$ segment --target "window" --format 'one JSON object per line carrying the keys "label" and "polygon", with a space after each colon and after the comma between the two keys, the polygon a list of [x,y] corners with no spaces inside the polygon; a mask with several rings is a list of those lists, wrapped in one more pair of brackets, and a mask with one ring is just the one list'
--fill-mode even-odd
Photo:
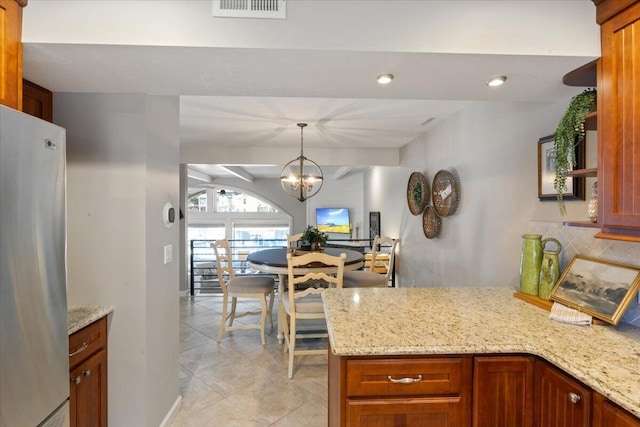
{"label": "window", "polygon": [[207,188],[188,188],[188,212],[207,212]]}
{"label": "window", "polygon": [[287,221],[282,223],[234,223],[233,228],[233,234],[234,246],[248,248],[251,252],[267,247],[287,246],[287,238],[290,228]]}
{"label": "window", "polygon": [[243,193],[221,189],[216,192],[216,199],[215,212],[246,212],[269,213],[277,213],[278,210],[265,202]]}

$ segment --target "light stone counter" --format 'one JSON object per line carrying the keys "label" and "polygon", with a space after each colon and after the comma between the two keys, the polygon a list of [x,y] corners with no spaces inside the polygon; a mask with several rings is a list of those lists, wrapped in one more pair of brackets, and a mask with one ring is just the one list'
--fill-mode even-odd
{"label": "light stone counter", "polygon": [[548,319],[548,312],[513,297],[514,289],[502,288],[487,289],[467,288],[380,288],[376,289],[327,289],[323,296],[332,352],[339,356],[370,355],[374,356],[393,355],[495,353],[525,353],[540,356],[640,418],[640,329],[626,325],[614,326],[577,326],[555,322]]}
{"label": "light stone counter", "polygon": [[70,335],[77,331],[107,315],[114,311],[113,306],[103,306],[81,305],[73,306],[68,307],[68,325],[69,335]]}

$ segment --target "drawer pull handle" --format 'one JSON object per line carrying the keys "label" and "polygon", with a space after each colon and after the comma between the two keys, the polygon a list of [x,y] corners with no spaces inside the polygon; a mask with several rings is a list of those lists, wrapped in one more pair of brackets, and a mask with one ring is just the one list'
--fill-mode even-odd
{"label": "drawer pull handle", "polygon": [[388,381],[395,384],[409,384],[416,383],[422,381],[422,376],[420,373],[417,378],[413,378],[407,377],[396,379],[391,376],[388,376]]}
{"label": "drawer pull handle", "polygon": [[72,357],[84,351],[88,346],[89,345],[85,342],[83,342],[82,346],[72,353],[69,354],[69,357]]}
{"label": "drawer pull handle", "polygon": [[81,376],[77,376],[77,377],[73,379],[73,381],[76,385],[80,383],[81,383],[82,379]]}
{"label": "drawer pull handle", "polygon": [[91,375],[91,370],[89,369],[87,369],[82,372],[82,374],[86,377],[87,377]]}
{"label": "drawer pull handle", "polygon": [[580,397],[578,394],[571,392],[569,394],[569,398],[570,402],[574,404],[578,403],[581,399],[581,395]]}

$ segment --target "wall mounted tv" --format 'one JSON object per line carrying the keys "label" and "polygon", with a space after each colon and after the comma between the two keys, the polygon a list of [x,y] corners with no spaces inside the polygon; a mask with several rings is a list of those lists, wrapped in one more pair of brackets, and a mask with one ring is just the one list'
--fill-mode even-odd
{"label": "wall mounted tv", "polygon": [[316,224],[319,231],[326,233],[331,233],[350,234],[350,227],[349,208],[316,208]]}

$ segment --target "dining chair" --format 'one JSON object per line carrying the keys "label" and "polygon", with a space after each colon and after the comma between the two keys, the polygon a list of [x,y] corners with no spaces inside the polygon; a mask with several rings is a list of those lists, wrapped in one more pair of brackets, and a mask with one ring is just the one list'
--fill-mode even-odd
{"label": "dining chair", "polygon": [[303,233],[296,233],[298,234],[291,235],[287,235],[287,248],[290,249],[294,249],[298,247],[298,242],[301,240]]}
{"label": "dining chair", "polygon": [[[269,276],[246,276],[236,277],[233,266],[232,252],[226,239],[217,240],[211,244],[215,252],[218,279],[223,292],[222,319],[218,336],[217,342],[221,341],[224,332],[245,329],[260,329],[262,345],[266,345],[265,336],[265,322],[268,315],[273,331],[273,319],[272,314],[275,280]],[[237,298],[255,298],[260,300],[261,306],[261,311],[254,311],[236,312]],[[261,315],[259,324],[238,324],[233,326],[234,319],[257,314]],[[228,306],[229,298],[231,298],[231,310],[228,314]],[[269,296],[269,303],[267,307],[267,296]],[[227,327],[226,320],[230,320]]]}
{"label": "dining chair", "polygon": [[[329,287],[341,288],[343,282],[345,255],[333,256],[320,252],[314,252],[299,256],[294,256],[287,254],[289,289],[281,295],[280,300],[279,322],[283,322],[283,329],[285,342],[284,351],[289,352],[288,369],[288,379],[293,378],[294,357],[298,355],[327,354],[328,346],[308,348],[296,348],[297,341],[303,339],[324,338],[328,337],[322,300],[321,295],[325,288],[308,287],[303,290],[295,290],[295,285],[299,283],[322,280],[327,283]],[[295,275],[293,270],[307,265],[311,271],[304,275]],[[301,328],[305,320],[315,321],[311,328]],[[336,272],[328,273],[323,267]]]}
{"label": "dining chair", "polygon": [[396,248],[401,239],[395,239],[388,237],[375,236],[373,243],[369,264],[364,270],[348,271],[344,273],[343,288],[369,287],[387,287],[394,268]]}

